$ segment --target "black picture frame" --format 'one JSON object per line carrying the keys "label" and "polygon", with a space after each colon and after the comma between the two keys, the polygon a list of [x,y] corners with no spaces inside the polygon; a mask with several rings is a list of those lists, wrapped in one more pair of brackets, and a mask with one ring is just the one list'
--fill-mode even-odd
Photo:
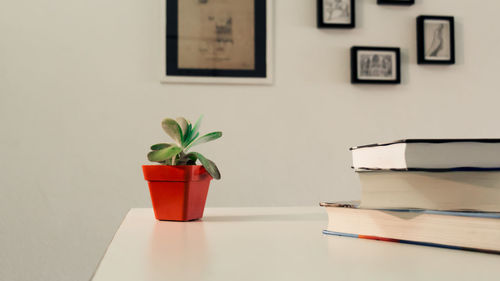
{"label": "black picture frame", "polygon": [[[205,79],[200,83],[232,83],[231,80],[238,81],[234,83],[244,83],[240,78],[251,83],[271,83],[270,63],[271,43],[269,42],[271,34],[269,32],[272,19],[268,18],[270,14],[268,10],[270,6],[269,0],[254,0],[254,69],[250,70],[240,69],[218,69],[196,68],[179,68],[179,16],[178,12],[180,0],[163,0],[165,3],[165,45],[163,50],[165,61],[164,74],[163,82],[192,82],[196,83],[198,78]],[[205,78],[218,78],[211,82]]]}
{"label": "black picture frame", "polygon": [[348,23],[328,23],[324,21],[323,17],[325,9],[324,5],[324,1],[327,1],[325,0],[317,0],[317,27],[320,28],[354,28],[355,26],[355,0],[343,0],[348,2],[350,6],[350,22]]}
{"label": "black picture frame", "polygon": [[377,4],[382,5],[413,5],[415,2],[415,0],[377,0]]}
{"label": "black picture frame", "polygon": [[[454,16],[441,16],[421,15],[416,18],[417,32],[417,60],[418,64],[455,64],[455,45]],[[430,26],[426,31],[426,23],[431,21],[441,22],[447,22],[448,29],[444,24],[442,28],[441,25],[435,29],[432,41],[435,41],[439,43],[430,42],[430,46],[425,41],[426,37],[429,38],[430,35],[426,35],[426,32],[430,32]],[[437,52],[436,53],[437,48],[443,50],[444,55],[440,59]],[[438,28],[446,31],[439,36],[439,31],[435,30]],[[446,41],[449,44],[446,46]],[[440,44],[445,44],[444,47]]]}
{"label": "black picture frame", "polygon": [[[350,53],[351,57],[351,84],[401,84],[401,70],[400,47],[384,47],[362,46],[353,46]],[[391,69],[391,73],[393,73],[394,78],[391,79],[382,77],[378,79],[373,77],[367,78],[369,77],[364,78],[360,76],[359,68],[358,53],[363,50],[365,53],[369,53],[371,51],[375,53],[379,53],[378,56],[380,56],[380,53],[394,53],[393,60],[393,64],[391,58],[391,66],[390,68],[386,66],[385,62],[377,62],[377,70],[384,70]],[[377,54],[376,54],[371,58],[366,58],[369,60],[367,66],[371,64]]]}

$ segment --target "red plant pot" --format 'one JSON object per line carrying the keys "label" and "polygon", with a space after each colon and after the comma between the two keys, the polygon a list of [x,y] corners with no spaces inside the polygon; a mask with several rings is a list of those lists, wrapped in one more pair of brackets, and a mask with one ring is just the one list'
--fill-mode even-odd
{"label": "red plant pot", "polygon": [[144,176],[148,183],[153,207],[156,219],[161,220],[184,221],[196,220],[202,218],[209,186],[212,177],[208,173],[203,166],[199,165],[173,166],[161,165],[142,165]]}

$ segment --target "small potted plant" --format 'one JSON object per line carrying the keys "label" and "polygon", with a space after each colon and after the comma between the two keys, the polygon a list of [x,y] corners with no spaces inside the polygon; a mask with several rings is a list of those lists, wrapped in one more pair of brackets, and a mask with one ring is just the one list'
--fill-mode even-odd
{"label": "small potted plant", "polygon": [[[153,207],[156,219],[161,220],[186,221],[195,220],[202,217],[211,178],[220,179],[220,173],[216,164],[199,153],[189,151],[193,146],[211,141],[221,137],[223,132],[212,132],[199,137],[198,131],[202,117],[198,119],[194,126],[184,118],[180,117],[175,119],[167,118],[162,121],[162,128],[176,143],[160,143],[151,146],[151,151],[147,156],[150,161],[159,163],[161,165],[142,165],[144,176],[148,183]],[[197,165],[198,160],[202,165]]]}

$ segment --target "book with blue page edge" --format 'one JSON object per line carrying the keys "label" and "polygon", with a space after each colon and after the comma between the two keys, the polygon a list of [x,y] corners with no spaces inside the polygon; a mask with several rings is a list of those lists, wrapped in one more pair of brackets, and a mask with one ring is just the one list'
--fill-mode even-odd
{"label": "book with blue page edge", "polygon": [[334,203],[324,202],[319,204],[327,209],[329,220],[328,229],[323,230],[323,234],[339,236],[408,244],[487,253],[500,254],[500,212],[454,211],[447,211],[416,209],[366,209],[358,207],[359,202],[351,201]]}

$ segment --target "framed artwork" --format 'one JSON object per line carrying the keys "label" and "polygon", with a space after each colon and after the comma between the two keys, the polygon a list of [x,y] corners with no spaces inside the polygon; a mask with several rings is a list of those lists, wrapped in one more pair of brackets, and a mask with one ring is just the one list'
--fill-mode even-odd
{"label": "framed artwork", "polygon": [[224,83],[247,84],[272,84],[272,0],[163,0],[164,20],[162,58],[162,82],[185,83]]}
{"label": "framed artwork", "polygon": [[318,28],[355,28],[355,0],[317,0],[317,24]]}
{"label": "framed artwork", "polygon": [[351,83],[355,84],[360,83],[385,84],[400,84],[401,79],[400,76],[400,49],[396,47],[380,47],[358,46],[353,46],[351,49]]}
{"label": "framed artwork", "polygon": [[381,5],[413,5],[415,2],[415,0],[377,0],[377,3]]}
{"label": "framed artwork", "polygon": [[418,17],[417,18],[417,56],[419,64],[455,64],[454,19],[452,16],[429,16],[423,15]]}

